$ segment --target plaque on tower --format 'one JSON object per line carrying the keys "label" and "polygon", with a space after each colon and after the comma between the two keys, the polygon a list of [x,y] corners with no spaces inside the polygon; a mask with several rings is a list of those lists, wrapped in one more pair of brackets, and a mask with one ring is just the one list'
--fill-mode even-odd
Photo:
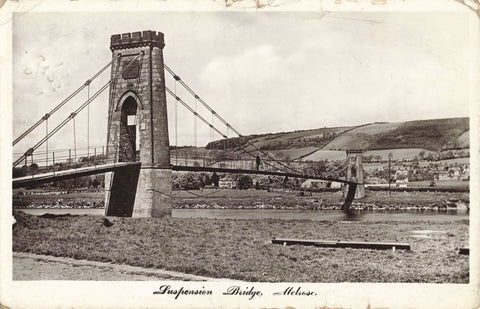
{"label": "plaque on tower", "polygon": [[[139,73],[140,65],[138,60],[134,60],[130,65],[124,72],[123,70],[122,77],[125,79],[132,79],[137,78]],[[122,66],[125,67],[129,64],[131,60],[124,60]]]}

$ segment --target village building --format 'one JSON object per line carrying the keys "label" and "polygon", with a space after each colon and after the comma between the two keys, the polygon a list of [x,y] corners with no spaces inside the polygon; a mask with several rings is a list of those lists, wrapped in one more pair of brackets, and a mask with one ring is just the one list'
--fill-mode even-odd
{"label": "village building", "polygon": [[236,179],[229,175],[226,175],[226,176],[220,179],[219,182],[219,188],[229,189],[233,189],[236,188]]}
{"label": "village building", "polygon": [[327,188],[341,188],[342,184],[338,182],[333,182],[321,180],[308,179],[301,184],[301,188],[305,190],[313,190]]}

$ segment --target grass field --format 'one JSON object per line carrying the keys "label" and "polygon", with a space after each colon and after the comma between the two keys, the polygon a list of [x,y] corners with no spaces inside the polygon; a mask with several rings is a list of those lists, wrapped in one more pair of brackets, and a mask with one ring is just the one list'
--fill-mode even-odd
{"label": "grass field", "polygon": [[287,156],[291,159],[294,160],[307,155],[311,153],[316,151],[319,147],[308,146],[310,147],[296,148],[277,150],[272,150],[268,152],[274,155],[281,154],[285,156]]}
{"label": "grass field", "polygon": [[[17,222],[13,229],[13,250],[17,252],[27,252],[86,260],[101,261],[152,268],[158,268],[211,277],[270,282],[407,282],[468,283],[468,256],[459,255],[457,249],[468,244],[468,222],[452,223],[420,222],[317,222],[306,220],[256,220],[154,219],[112,218],[113,226],[105,227],[100,216],[72,216],[52,218],[41,218],[21,213],[15,213]],[[321,248],[304,246],[284,246],[270,244],[273,237],[334,240],[406,242],[411,244],[412,251],[381,251],[366,249]]]}
{"label": "grass field", "polygon": [[377,123],[360,126],[344,133],[335,138],[335,139],[322,148],[326,150],[333,149],[369,149],[371,144],[382,132],[386,132],[394,130],[403,124],[403,121],[398,123]]}
{"label": "grass field", "polygon": [[[468,188],[469,186],[469,181],[448,180],[436,180],[435,183],[435,187],[439,187],[458,188]],[[409,187],[427,187],[430,185],[431,181],[412,181],[408,183]]]}
{"label": "grass field", "polygon": [[457,138],[456,142],[458,147],[463,148],[468,148],[470,144],[469,141],[470,141],[469,136],[470,138],[470,130],[467,130]]}
{"label": "grass field", "polygon": [[328,160],[332,161],[339,160],[345,160],[346,158],[346,152],[344,151],[330,150],[326,150],[320,149],[309,155],[302,158],[302,161],[313,160],[313,161]]}
{"label": "grass field", "polygon": [[444,145],[450,145],[460,136],[469,129],[469,118],[451,118],[449,119],[437,119],[405,122],[404,124],[393,130],[383,132],[377,136],[371,145],[371,149],[380,148],[396,148],[399,144],[406,148],[424,148],[432,150],[438,150]]}

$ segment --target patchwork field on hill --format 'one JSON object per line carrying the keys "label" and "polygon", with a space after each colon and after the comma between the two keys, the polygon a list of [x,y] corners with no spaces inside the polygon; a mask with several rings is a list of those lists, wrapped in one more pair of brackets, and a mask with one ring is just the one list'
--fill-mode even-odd
{"label": "patchwork field on hill", "polygon": [[366,156],[380,156],[385,160],[391,152],[394,159],[404,159],[411,160],[422,152],[426,157],[431,153],[453,149],[469,149],[469,118],[451,118],[444,119],[423,120],[391,123],[381,122],[349,127],[322,128],[310,130],[265,134],[250,135],[239,138],[230,138],[226,144],[224,140],[220,140],[209,143],[205,148],[198,149],[199,153],[206,152],[211,154],[217,150],[224,150],[227,144],[227,152],[233,150],[240,154],[239,148],[244,148],[250,152],[267,151],[284,159],[299,160],[340,160],[345,158],[345,149],[363,149]]}
{"label": "patchwork field on hill", "polygon": [[395,129],[381,133],[367,149],[398,148],[416,148],[418,147],[430,150],[436,151],[445,146],[452,145],[457,138],[469,130],[469,118],[454,118],[450,119],[438,119],[432,120],[410,121],[404,123]]}
{"label": "patchwork field on hill", "polygon": [[357,127],[343,133],[322,148],[328,150],[342,150],[346,148],[353,149],[369,149],[372,143],[374,143],[378,136],[385,132],[388,132],[396,129],[404,123],[375,123]]}
{"label": "patchwork field on hill", "polygon": [[461,134],[455,141],[455,146],[459,148],[467,148],[469,147],[469,143],[470,131],[468,130]]}

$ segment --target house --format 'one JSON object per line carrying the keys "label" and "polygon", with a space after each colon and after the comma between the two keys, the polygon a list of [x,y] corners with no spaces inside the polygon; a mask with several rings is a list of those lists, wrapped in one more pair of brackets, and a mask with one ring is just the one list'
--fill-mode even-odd
{"label": "house", "polygon": [[342,187],[342,183],[338,182],[331,182],[330,187],[331,188],[340,188]]}
{"label": "house", "polygon": [[435,180],[440,180],[438,181],[445,180],[449,180],[451,179],[448,172],[446,171],[434,171],[434,176]]}
{"label": "house", "polygon": [[470,178],[470,172],[469,167],[464,167],[460,177],[461,180],[469,180]]}
{"label": "house", "polygon": [[408,183],[408,170],[404,169],[399,169],[401,170],[397,170],[395,174],[395,183],[399,184],[403,184]]}
{"label": "house", "polygon": [[307,190],[312,190],[324,188],[341,188],[342,184],[343,183],[337,182],[333,182],[321,180],[307,179],[306,181],[301,184],[301,188]]}
{"label": "house", "polygon": [[219,180],[219,188],[225,188],[232,189],[236,188],[236,179],[228,175]]}
{"label": "house", "polygon": [[307,190],[313,190],[321,188],[325,188],[327,187],[327,183],[326,181],[318,180],[308,179],[301,184],[301,188]]}

